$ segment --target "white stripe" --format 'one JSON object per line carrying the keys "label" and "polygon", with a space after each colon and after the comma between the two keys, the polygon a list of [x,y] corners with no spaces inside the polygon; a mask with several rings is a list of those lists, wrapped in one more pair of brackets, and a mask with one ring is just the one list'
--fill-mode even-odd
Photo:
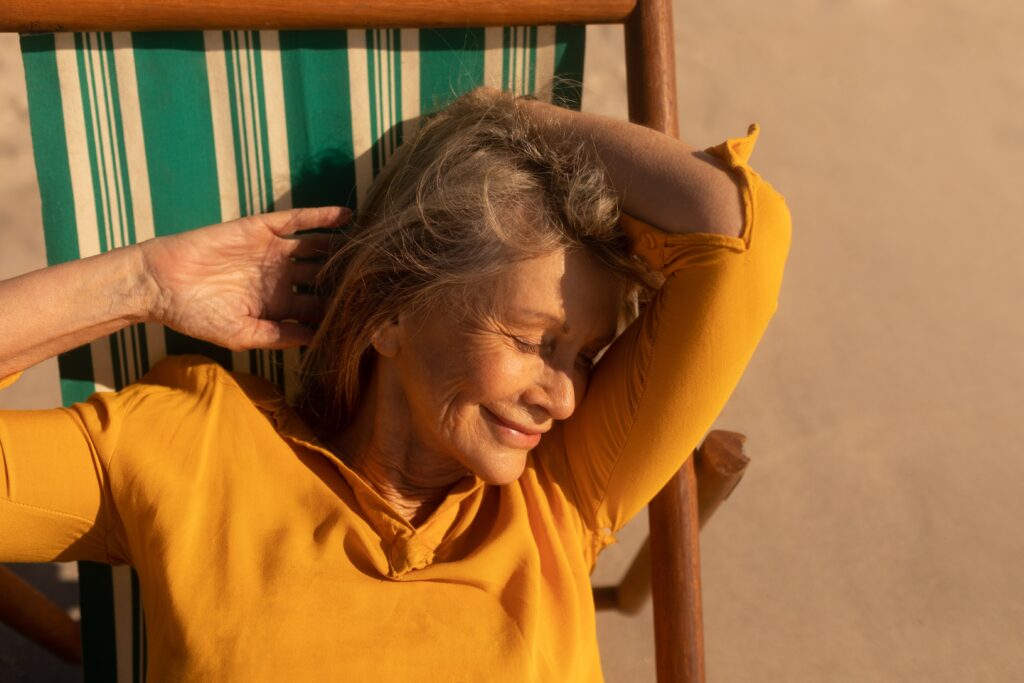
{"label": "white stripe", "polygon": [[529,82],[529,69],[531,65],[529,51],[530,46],[529,37],[529,27],[523,27],[519,47],[522,51],[522,60],[519,62],[522,68],[519,74],[519,79],[520,85],[519,94],[525,94],[530,91]]}
{"label": "white stripe", "polygon": [[133,622],[131,568],[127,566],[117,566],[111,568],[113,591],[113,609],[115,625],[115,641],[117,665],[117,679],[119,683],[130,683],[133,679]]}
{"label": "white stripe", "polygon": [[379,30],[375,50],[379,67],[377,71],[378,91],[378,115],[379,121],[378,132],[378,146],[381,156],[381,161],[378,171],[383,170],[389,159],[393,148],[392,144],[393,114],[394,108],[393,87],[394,79],[392,53],[392,30]]}
{"label": "white stripe", "polygon": [[241,158],[237,160],[242,177],[242,186],[240,191],[242,195],[241,209],[244,215],[252,215],[255,211],[255,202],[252,193],[253,186],[251,176],[255,169],[250,157],[251,132],[245,112],[246,95],[243,91],[243,68],[239,43],[239,31],[233,31],[231,40],[232,46],[231,51],[233,67],[229,75],[234,85],[235,101],[231,104],[237,128],[235,135],[235,141],[239,148]]}
{"label": "white stripe", "polygon": [[284,101],[283,71],[280,52],[279,35],[278,31],[264,31],[260,33],[268,142],[274,206],[276,210],[292,209],[290,158],[289,154],[286,113]]}
{"label": "white stripe", "polygon": [[[232,121],[232,106],[229,96],[228,79],[235,76],[227,72],[226,50],[222,31],[205,31],[204,40],[210,96],[214,143],[214,148],[218,179],[222,220],[231,220],[242,215],[241,199],[238,188],[238,166],[236,162]],[[248,351],[232,352],[232,368],[242,372],[251,373]]]}
{"label": "white stripe", "polygon": [[[108,80],[109,63],[107,59],[103,34],[96,34],[95,41],[89,53],[92,76],[94,111],[98,125],[95,129],[96,156],[102,161],[102,176],[105,189],[108,221],[108,249],[114,249],[125,245],[127,233],[125,201],[120,181],[121,171],[119,142],[114,128],[113,101]],[[138,353],[132,327],[116,332],[117,362],[120,369],[121,387],[137,380],[135,360]]]}
{"label": "white stripe", "polygon": [[521,87],[520,94],[525,94],[531,91],[531,85],[529,75],[532,64],[530,34],[530,29],[527,27],[522,27],[522,37],[521,46],[522,52]]}
{"label": "white stripe", "polygon": [[511,93],[520,94],[520,62],[521,58],[520,43],[520,31],[519,27],[512,27],[511,32],[511,43],[509,47],[510,55],[510,67],[509,80]]}
{"label": "white stripe", "polygon": [[[284,103],[283,69],[280,54],[279,33],[275,31],[264,31],[260,33],[268,145],[275,210],[292,209],[290,161],[288,143],[286,110]],[[298,347],[284,350],[284,387],[287,400],[293,401],[299,393],[298,370],[301,363],[301,356]]]}
{"label": "white stripe", "polygon": [[419,29],[401,29],[401,40],[400,65],[402,81],[402,107],[401,114],[403,139],[407,141],[414,137],[419,128],[421,112],[420,107],[420,72]]}
{"label": "white stripe", "polygon": [[210,94],[214,147],[219,189],[221,218],[225,221],[235,219],[241,215],[240,201],[234,151],[230,104],[228,100],[228,79],[223,34],[219,31],[205,31],[204,35],[205,53]]}
{"label": "white stripe", "polygon": [[[372,71],[374,82],[368,85],[368,91],[374,93],[373,109],[375,118],[373,126],[370,131],[371,141],[375,148],[375,153],[379,155],[378,168],[382,166],[383,156],[386,145],[380,144],[385,128],[383,123],[385,114],[382,104],[384,85],[384,75],[381,66],[382,59],[381,42],[381,30],[374,30],[374,47],[371,53],[368,49],[368,63],[372,60],[373,67]],[[370,69],[367,73],[370,78]]]}
{"label": "white stripe", "polygon": [[545,101],[550,102],[552,98],[552,89],[554,73],[554,65],[556,30],[554,26],[538,26],[537,31],[536,64],[535,72],[536,76],[536,88],[538,97]]}
{"label": "white stripe", "polygon": [[356,182],[357,204],[362,204],[373,178],[370,152],[372,148],[371,129],[369,117],[369,92],[366,44],[366,35],[364,29],[353,29],[347,31],[348,54],[350,90],[350,110],[353,140],[353,150]]}
{"label": "white stripe", "polygon": [[[123,141],[128,169],[128,180],[131,189],[132,211],[136,242],[141,242],[155,237],[150,183],[148,174],[136,69],[130,32],[114,32],[112,36],[115,66],[118,82],[119,101],[123,128]],[[147,356],[150,367],[166,355],[166,345],[163,326],[153,323],[146,323],[144,327]]]}
{"label": "white stripe", "polygon": [[161,325],[154,323],[146,323],[145,326],[148,359],[151,367],[167,355],[164,329]]}
{"label": "white stripe", "polygon": [[395,147],[395,132],[397,106],[395,89],[396,73],[396,65],[394,57],[394,42],[395,32],[391,30],[385,31],[386,39],[382,59],[386,64],[386,70],[382,72],[382,95],[386,93],[386,106],[383,110],[384,125],[380,130],[380,136],[385,139],[384,150],[384,164],[388,161]]}
{"label": "white stripe", "polygon": [[63,111],[78,240],[79,253],[82,258],[100,253],[95,205],[90,160],[85,131],[84,112],[73,33],[55,33],[55,51],[62,98]]}
{"label": "white stripe", "polygon": [[118,80],[119,101],[124,131],[124,144],[129,173],[128,173],[132,197],[132,210],[136,241],[140,242],[154,237],[153,214],[139,99],[137,77],[130,32],[114,32],[113,37],[115,68]]}
{"label": "white stripe", "polygon": [[503,75],[503,27],[487,27],[485,31],[484,80],[484,85],[500,89],[502,85]]}
{"label": "white stripe", "polygon": [[232,353],[232,367],[234,371],[250,374],[252,374],[252,368],[250,367],[249,352],[247,351],[236,351]]}
{"label": "white stripe", "polygon": [[104,336],[93,341],[90,345],[90,353],[95,391],[99,392],[106,391],[114,391],[115,387],[114,376],[111,354],[110,340],[109,336]]}
{"label": "white stripe", "polygon": [[121,162],[121,141],[117,134],[115,114],[112,90],[109,82],[111,67],[107,53],[101,44],[97,52],[101,77],[97,83],[101,88],[103,117],[102,122],[103,140],[107,142],[105,146],[108,152],[107,169],[110,180],[108,185],[113,191],[111,212],[117,216],[111,225],[115,237],[112,244],[123,247],[128,240],[127,211],[126,207],[125,190],[123,186],[123,170]]}
{"label": "white stripe", "polygon": [[138,610],[135,615],[138,626],[138,631],[140,643],[139,648],[140,655],[138,659],[135,663],[135,673],[140,681],[145,681],[146,665],[146,659],[148,652],[148,645],[146,641],[146,623],[143,605],[141,595],[138,604]]}
{"label": "white stripe", "polygon": [[[98,43],[101,34],[85,33],[83,37],[84,48],[82,52],[85,62],[85,73],[93,136],[91,151],[96,164],[101,196],[100,197],[101,206],[96,207],[97,213],[101,212],[104,219],[107,250],[115,248],[113,230],[113,218],[111,210],[111,192],[108,168],[109,160],[101,158],[101,152],[105,152],[103,129],[100,124],[101,117],[105,121],[105,117],[98,102],[97,65],[98,49],[94,42]],[[113,349],[109,337],[103,339],[104,344],[92,343],[91,348],[94,360],[101,362],[98,367],[94,365],[94,377],[97,383],[118,389],[115,378],[118,373],[125,378],[125,366],[122,352],[123,344],[118,343],[117,371],[115,372],[112,355]]]}

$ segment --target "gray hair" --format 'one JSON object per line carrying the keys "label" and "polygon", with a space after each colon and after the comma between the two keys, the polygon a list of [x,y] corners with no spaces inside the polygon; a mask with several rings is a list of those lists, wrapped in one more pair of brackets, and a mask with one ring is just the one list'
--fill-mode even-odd
{"label": "gray hair", "polygon": [[510,94],[482,88],[466,94],[426,121],[416,136],[401,146],[372,186],[355,222],[344,234],[317,279],[317,289],[329,298],[324,318],[303,359],[298,409],[324,439],[335,435],[354,417],[374,362],[373,333],[401,313],[423,313],[445,303],[471,309],[481,285],[496,277],[508,264],[560,250],[584,249],[627,284],[627,298],[635,317],[637,294],[649,294],[658,280],[630,250],[628,239],[618,227],[619,209],[617,197],[590,143],[569,129],[559,136],[543,135],[526,110],[531,104]]}

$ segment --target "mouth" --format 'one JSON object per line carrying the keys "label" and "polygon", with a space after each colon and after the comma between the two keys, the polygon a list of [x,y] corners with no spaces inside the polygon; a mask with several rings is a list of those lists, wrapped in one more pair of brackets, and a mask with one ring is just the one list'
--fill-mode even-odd
{"label": "mouth", "polygon": [[488,419],[500,441],[513,448],[534,448],[540,441],[545,430],[539,430],[508,421],[500,417],[485,407],[482,407],[484,414]]}

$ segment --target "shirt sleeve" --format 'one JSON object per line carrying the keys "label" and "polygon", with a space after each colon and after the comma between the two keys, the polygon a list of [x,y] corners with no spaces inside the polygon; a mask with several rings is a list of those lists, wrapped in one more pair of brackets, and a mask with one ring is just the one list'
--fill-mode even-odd
{"label": "shirt sleeve", "polygon": [[[101,393],[71,407],[46,410],[0,411],[0,562],[36,562],[86,560],[114,564],[129,563],[123,533],[112,498],[107,471],[116,445],[121,413],[128,395]],[[16,377],[0,378],[0,388],[8,386]]]}
{"label": "shirt sleeve", "polygon": [[725,159],[738,182],[743,200],[744,226],[740,237],[706,233],[669,234],[625,216],[621,225],[633,241],[635,252],[666,279],[644,311],[615,341],[594,369],[588,389],[576,411],[553,435],[554,452],[539,452],[539,459],[575,501],[586,525],[605,542],[661,490],[703,438],[731,395],[775,311],[790,242],[791,217],[783,197],[746,164],[759,132],[753,123],[746,137],[733,139],[705,151]]}

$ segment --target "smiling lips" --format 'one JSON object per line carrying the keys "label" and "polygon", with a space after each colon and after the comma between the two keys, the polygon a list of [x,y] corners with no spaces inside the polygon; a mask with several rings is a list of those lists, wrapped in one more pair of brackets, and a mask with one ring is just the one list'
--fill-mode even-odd
{"label": "smiling lips", "polygon": [[506,445],[515,448],[535,448],[540,441],[543,431],[528,428],[518,424],[507,421],[485,408],[486,412],[492,419],[498,438]]}

